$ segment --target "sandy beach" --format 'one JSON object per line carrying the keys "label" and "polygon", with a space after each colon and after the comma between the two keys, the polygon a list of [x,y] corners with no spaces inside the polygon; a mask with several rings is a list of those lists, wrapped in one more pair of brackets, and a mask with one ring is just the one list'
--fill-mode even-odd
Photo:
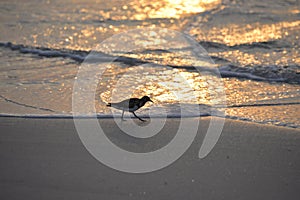
{"label": "sandy beach", "polygon": [[[116,171],[104,165],[92,157],[82,144],[77,133],[72,119],[31,119],[2,117],[0,123],[1,130],[0,139],[0,199],[6,200],[21,199],[138,199],[262,199],[298,199],[300,195],[300,131],[298,130],[231,120],[227,120],[220,139],[210,154],[202,160],[198,158],[198,152],[202,142],[204,134],[208,126],[210,117],[201,117],[199,130],[195,140],[191,146],[179,160],[167,167],[155,172],[143,174],[132,174]],[[99,119],[100,123],[107,130],[111,140],[121,146],[138,151],[145,151],[150,149],[154,146],[159,147],[172,138],[172,135],[176,130],[179,119],[167,119],[166,127],[159,135],[142,143],[121,133],[121,132],[112,119]],[[187,118],[186,120],[200,120],[197,118]]]}

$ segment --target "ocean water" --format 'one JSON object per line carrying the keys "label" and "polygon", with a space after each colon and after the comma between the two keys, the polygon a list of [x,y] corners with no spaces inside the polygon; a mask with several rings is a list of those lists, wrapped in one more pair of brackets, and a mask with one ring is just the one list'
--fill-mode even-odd
{"label": "ocean water", "polygon": [[[42,1],[32,0],[21,1],[11,0],[2,0],[0,4],[0,31],[0,60],[0,115],[5,116],[40,117],[58,117],[89,116],[94,113],[99,117],[110,117],[122,112],[106,108],[106,102],[117,101],[132,97],[150,96],[155,102],[136,112],[139,116],[172,117],[207,116],[211,115],[294,128],[300,128],[300,35],[300,2],[296,0],[249,1],[211,0],[157,0],[150,1],[124,0],[71,0],[62,1],[46,0]],[[81,98],[78,102],[82,106],[81,110],[75,110],[71,103],[74,97]],[[87,95],[90,91],[94,95],[92,100],[85,95],[73,95],[84,88]],[[74,82],[82,84],[77,92],[74,88]],[[88,85],[92,78],[94,87]],[[202,49],[196,52],[193,46]],[[80,76],[79,71],[87,74]]]}

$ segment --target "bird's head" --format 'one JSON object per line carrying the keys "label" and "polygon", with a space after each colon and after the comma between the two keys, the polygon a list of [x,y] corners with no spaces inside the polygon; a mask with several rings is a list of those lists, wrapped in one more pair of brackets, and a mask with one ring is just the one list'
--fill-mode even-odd
{"label": "bird's head", "polygon": [[151,97],[145,96],[143,96],[141,100],[144,102],[149,102],[147,101],[154,102],[149,98]]}

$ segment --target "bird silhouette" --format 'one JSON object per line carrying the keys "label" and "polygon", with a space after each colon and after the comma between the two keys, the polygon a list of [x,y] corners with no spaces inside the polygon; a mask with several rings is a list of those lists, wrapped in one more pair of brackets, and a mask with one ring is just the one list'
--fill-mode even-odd
{"label": "bird silhouette", "polygon": [[124,100],[120,102],[114,103],[108,103],[107,105],[108,107],[112,107],[117,109],[122,110],[122,115],[121,119],[125,121],[123,117],[124,116],[124,112],[127,111],[133,113],[133,115],[141,121],[146,121],[136,115],[134,112],[135,111],[144,106],[148,101],[153,102],[148,96],[143,96],[141,99],[137,98],[132,98]]}

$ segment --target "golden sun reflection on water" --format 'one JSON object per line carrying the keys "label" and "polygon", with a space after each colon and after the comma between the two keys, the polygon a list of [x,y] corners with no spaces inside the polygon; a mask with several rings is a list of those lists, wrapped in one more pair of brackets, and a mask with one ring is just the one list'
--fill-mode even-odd
{"label": "golden sun reflection on water", "polygon": [[[152,18],[179,18],[182,16],[180,15],[189,14],[193,14],[203,12],[207,10],[213,6],[220,3],[220,0],[166,0],[159,3],[157,5],[157,9],[151,10],[149,13],[149,17]],[[163,6],[160,5],[162,4]]]}
{"label": "golden sun reflection on water", "polygon": [[[56,49],[59,45],[67,48],[79,50],[89,50],[96,43],[116,34],[132,29],[150,27],[160,27],[175,30],[180,30],[190,21],[185,17],[210,10],[220,5],[221,0],[155,0],[151,1],[145,0],[128,0],[130,1],[112,2],[108,3],[108,7],[87,5],[86,7],[79,9],[78,21],[89,21],[96,22],[90,25],[90,22],[77,25],[71,24],[66,24],[65,26],[61,27],[53,25],[44,37],[48,37],[59,31],[59,35],[61,35],[61,41],[57,44],[52,44]],[[35,37],[33,41],[37,41]]]}
{"label": "golden sun reflection on water", "polygon": [[266,65],[284,65],[288,66],[290,62],[291,63],[300,63],[300,59],[298,55],[298,52],[293,52],[284,50],[282,51],[275,51],[271,52],[265,51],[267,52],[257,51],[247,52],[239,50],[232,50],[234,51],[229,51],[214,53],[209,54],[212,56],[221,56],[221,57],[231,61],[231,63],[232,63],[244,66]]}
{"label": "golden sun reflection on water", "polygon": [[242,26],[237,24],[227,24],[223,27],[213,27],[209,29],[209,33],[205,31],[198,29],[193,29],[189,32],[193,35],[197,35],[198,39],[200,40],[217,42],[224,43],[231,46],[236,45],[249,43],[271,41],[275,40],[280,39],[288,34],[288,29],[292,29],[299,28],[300,24],[299,19],[298,21],[284,22],[275,23],[271,24],[260,24],[262,23],[247,24]]}
{"label": "golden sun reflection on water", "polygon": [[[126,68],[116,65],[111,65],[105,73],[103,77],[107,77],[109,79],[101,79],[99,85],[97,96],[104,102],[117,102],[128,98],[137,97],[139,98],[145,95],[151,96],[156,105],[162,105],[182,103],[189,104],[205,104],[207,105],[222,104],[224,99],[215,98],[220,88],[220,85],[211,83],[218,83],[218,77],[202,75],[201,73],[188,71],[181,69],[145,66],[137,66]],[[96,104],[98,112],[109,110],[102,104]]]}
{"label": "golden sun reflection on water", "polygon": [[[292,95],[289,91],[299,91],[299,87],[294,85],[285,84],[278,87],[278,84],[271,84],[263,82],[257,82],[249,80],[239,81],[227,78],[222,80],[222,84],[218,84],[219,77],[215,76],[211,76],[194,71],[188,71],[184,69],[178,69],[162,67],[144,66],[123,67],[118,64],[114,64],[109,67],[100,80],[97,95],[102,102],[117,102],[128,98],[137,97],[139,98],[145,95],[150,96],[154,101],[156,105],[164,106],[170,104],[184,103],[189,104],[205,104],[209,106],[220,105],[226,106],[237,105],[249,105],[258,103],[262,104],[275,101],[284,102],[293,98],[298,98]],[[96,103],[98,112],[108,112],[109,109],[102,103]],[[240,108],[228,108],[226,114],[233,114]],[[220,91],[227,95],[220,98]],[[252,107],[246,108],[248,114]],[[147,103],[146,107],[153,106]],[[260,109],[255,107],[254,110]],[[224,100],[226,98],[226,103]]]}
{"label": "golden sun reflection on water", "polygon": [[194,14],[203,12],[213,8],[221,3],[221,0],[155,0],[151,1],[144,0],[140,1],[135,1],[131,2],[130,7],[133,7],[135,12],[132,18],[138,20],[143,20],[149,18],[153,19],[156,18],[171,18],[178,19],[184,15]]}

